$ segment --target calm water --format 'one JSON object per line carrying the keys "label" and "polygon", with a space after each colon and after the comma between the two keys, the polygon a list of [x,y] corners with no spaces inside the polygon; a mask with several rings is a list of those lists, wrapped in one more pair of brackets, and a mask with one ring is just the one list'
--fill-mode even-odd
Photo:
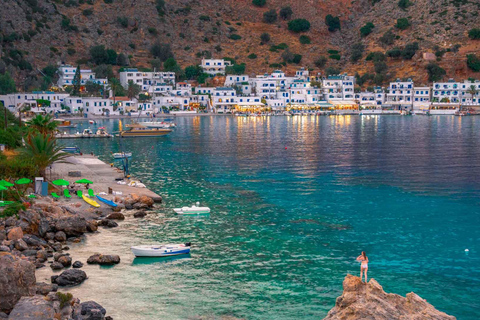
{"label": "calm water", "polygon": [[[359,274],[359,265],[354,259],[364,249],[370,258],[369,276],[377,279],[386,291],[404,295],[412,290],[440,309],[461,319],[478,319],[480,312],[480,247],[480,117],[403,117],[397,116],[367,117],[345,116],[341,117],[272,117],[268,118],[198,117],[177,119],[178,128],[168,137],[123,140],[125,150],[134,152],[131,172],[164,197],[164,203],[157,213],[141,220],[127,219],[120,227],[89,237],[86,245],[76,246],[71,251],[74,258],[84,260],[95,251],[120,254],[123,263],[112,268],[84,267],[90,279],[71,291],[78,296],[97,300],[115,319],[187,319],[232,317],[250,319],[318,319],[324,317],[342,291],[342,281],[347,273]],[[169,260],[133,259],[128,247],[138,243],[191,241],[194,245],[191,256]],[[94,152],[104,160],[111,161],[110,151],[119,151],[118,140],[66,141],[68,145],[77,145],[85,152]],[[175,216],[172,208],[196,202],[211,206],[212,214],[198,218]],[[113,120],[102,123],[111,131],[117,125]]]}

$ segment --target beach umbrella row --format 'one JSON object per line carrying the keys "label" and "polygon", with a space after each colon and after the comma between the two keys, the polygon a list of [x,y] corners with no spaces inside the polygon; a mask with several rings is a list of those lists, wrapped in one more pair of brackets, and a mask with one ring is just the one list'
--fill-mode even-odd
{"label": "beach umbrella row", "polygon": [[52,181],[52,184],[59,186],[66,186],[70,184],[69,181],[63,179],[60,179]]}

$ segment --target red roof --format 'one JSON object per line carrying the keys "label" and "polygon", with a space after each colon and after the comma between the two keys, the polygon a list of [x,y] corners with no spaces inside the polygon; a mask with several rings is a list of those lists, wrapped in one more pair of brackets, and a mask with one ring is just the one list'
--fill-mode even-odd
{"label": "red roof", "polygon": [[[119,96],[115,97],[115,101],[130,101],[130,98],[126,97]],[[114,98],[112,97],[108,98],[111,100],[114,100]]]}

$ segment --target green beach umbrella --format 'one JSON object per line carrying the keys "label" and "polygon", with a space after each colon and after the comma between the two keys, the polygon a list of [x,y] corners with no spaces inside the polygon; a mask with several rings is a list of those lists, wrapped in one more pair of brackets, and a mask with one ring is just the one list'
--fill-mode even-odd
{"label": "green beach umbrella", "polygon": [[93,184],[93,182],[89,180],[85,179],[80,179],[82,180],[75,181],[75,183],[84,184]]}
{"label": "green beach umbrella", "polygon": [[65,186],[69,185],[69,181],[63,179],[60,179],[52,181],[52,184],[59,186]]}
{"label": "green beach umbrella", "polygon": [[31,183],[33,181],[27,178],[22,178],[18,180],[15,183],[19,185]]}
{"label": "green beach umbrella", "polygon": [[11,187],[15,185],[5,180],[0,180],[0,186],[7,187]]}
{"label": "green beach umbrella", "polygon": [[1,185],[0,186],[0,190],[3,191],[3,190],[7,190],[9,189]]}

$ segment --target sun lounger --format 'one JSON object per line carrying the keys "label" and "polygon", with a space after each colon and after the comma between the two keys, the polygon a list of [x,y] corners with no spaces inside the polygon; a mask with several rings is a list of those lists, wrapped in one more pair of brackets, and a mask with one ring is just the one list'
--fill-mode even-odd
{"label": "sun lounger", "polygon": [[77,191],[77,195],[79,198],[83,198],[83,194],[81,190],[79,190]]}
{"label": "sun lounger", "polygon": [[51,195],[53,198],[58,199],[61,197],[54,192],[52,192]]}
{"label": "sun lounger", "polygon": [[92,189],[88,189],[88,195],[93,198],[94,197],[95,197],[94,191]]}
{"label": "sun lounger", "polygon": [[28,198],[36,198],[36,195],[35,194],[32,194],[28,195]]}
{"label": "sun lounger", "polygon": [[71,196],[68,189],[64,189],[64,197],[68,199],[72,197]]}

